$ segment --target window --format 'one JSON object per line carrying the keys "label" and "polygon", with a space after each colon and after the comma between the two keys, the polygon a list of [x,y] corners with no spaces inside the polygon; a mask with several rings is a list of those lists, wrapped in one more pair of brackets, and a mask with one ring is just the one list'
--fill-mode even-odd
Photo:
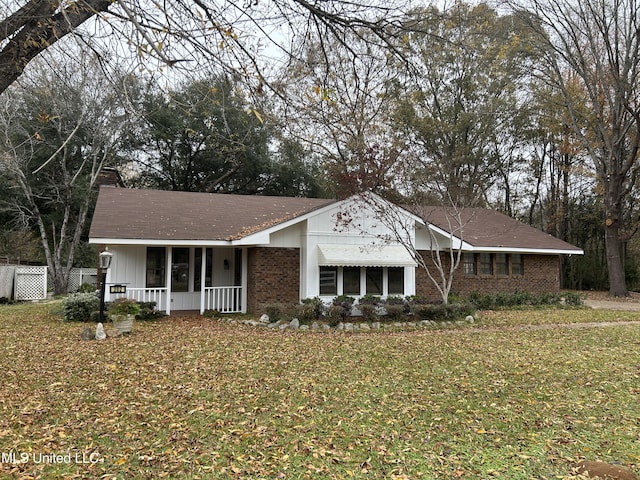
{"label": "window", "polygon": [[165,272],[166,264],[166,252],[164,247],[147,247],[146,270],[146,288],[165,287],[166,270]]}
{"label": "window", "polygon": [[404,268],[400,267],[389,267],[388,270],[388,295],[404,295]]}
{"label": "window", "polygon": [[320,266],[320,295],[337,295],[337,267]]}
{"label": "window", "polygon": [[523,258],[521,254],[511,254],[511,274],[514,275],[523,275]]}
{"label": "window", "polygon": [[508,267],[508,258],[507,254],[503,253],[495,253],[496,263],[496,271],[497,275],[502,276],[508,276],[509,272]]}
{"label": "window", "polygon": [[493,275],[493,270],[492,255],[489,253],[480,253],[479,257],[480,269],[480,275]]}
{"label": "window", "polygon": [[343,295],[360,295],[360,267],[343,267]]}
{"label": "window", "polygon": [[[319,294],[325,296],[341,294],[351,296],[360,296],[365,294],[374,295],[405,295],[405,269],[401,267],[360,267],[354,266],[350,267],[320,266],[320,275]],[[337,288],[337,283],[341,282],[341,289]]]}
{"label": "window", "polygon": [[366,270],[366,294],[371,295],[382,295],[383,291],[383,271],[382,267],[367,267]]}
{"label": "window", "polygon": [[476,255],[473,253],[463,253],[463,266],[465,275],[477,275]]}
{"label": "window", "polygon": [[[194,291],[201,291],[201,280],[202,258],[202,248],[196,248],[194,252]],[[208,248],[205,249],[206,253],[205,274],[205,287],[212,287],[212,249]]]}
{"label": "window", "polygon": [[171,290],[174,292],[187,292],[189,288],[189,258],[190,248],[173,248],[172,253],[172,261]]}

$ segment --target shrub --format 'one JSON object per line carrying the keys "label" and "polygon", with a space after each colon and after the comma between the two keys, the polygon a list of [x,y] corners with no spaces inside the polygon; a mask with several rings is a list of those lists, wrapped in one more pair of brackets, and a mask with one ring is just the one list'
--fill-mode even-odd
{"label": "shrub", "polygon": [[155,309],[156,302],[138,302],[140,308],[140,312],[136,315],[136,319],[141,320],[155,320],[162,317],[166,316],[164,312],[159,311]]}
{"label": "shrub", "polygon": [[417,318],[421,320],[437,321],[441,321],[445,319],[445,315],[443,311],[443,304],[438,305],[434,304],[429,304],[417,303],[411,305],[411,313]]}
{"label": "shrub", "polygon": [[377,319],[378,315],[377,306],[374,304],[370,304],[367,303],[363,304],[359,304],[358,307],[361,313],[364,320],[367,321],[372,321]]}
{"label": "shrub", "polygon": [[342,306],[333,304],[328,307],[326,311],[325,316],[330,326],[335,327],[339,323],[345,320],[347,317],[345,308]]}
{"label": "shrub", "polygon": [[410,312],[409,304],[407,300],[402,297],[398,296],[389,296],[384,302],[384,309],[388,320],[398,320]]}
{"label": "shrub", "polygon": [[[507,293],[503,292],[495,294],[491,294],[475,292],[469,295],[469,300],[477,309],[486,310],[509,307],[531,306],[550,305],[560,305],[562,302],[562,296],[558,293],[549,292],[538,294],[537,295],[530,292],[516,291],[512,293]],[[569,302],[576,301],[572,296],[568,302],[565,294],[565,303],[570,304]],[[580,302],[575,305],[580,305]]]}
{"label": "shrub", "polygon": [[95,293],[97,289],[96,285],[94,284],[84,283],[78,288],[77,293]]}
{"label": "shrub", "polygon": [[313,298],[302,299],[302,303],[296,306],[296,313],[301,323],[311,323],[319,319],[323,316],[326,307],[323,302],[319,297],[313,297]]}
{"label": "shrub", "polygon": [[364,305],[378,305],[383,302],[382,301],[380,297],[376,295],[368,294],[362,297],[358,300],[358,304],[359,306]]}
{"label": "shrub", "polygon": [[215,309],[207,309],[203,312],[202,316],[206,318],[220,318],[221,315],[219,311]]}
{"label": "shrub", "polygon": [[93,293],[74,293],[67,296],[63,303],[63,309],[64,321],[90,321],[92,312],[99,310],[100,306],[100,299]]}
{"label": "shrub", "polygon": [[385,306],[386,314],[387,319],[394,321],[400,319],[408,313],[405,306],[406,305],[390,304]]}
{"label": "shrub", "polygon": [[414,315],[421,320],[438,321],[452,321],[464,319],[467,315],[472,315],[475,311],[473,305],[466,303],[438,304],[418,304],[411,305],[411,310]]}
{"label": "shrub", "polygon": [[342,316],[343,320],[351,316],[354,302],[355,302],[355,298],[350,296],[345,295],[341,295],[334,298],[332,302],[332,306],[338,307],[343,309]]}
{"label": "shrub", "polygon": [[409,305],[428,304],[433,304],[436,302],[425,297],[414,295],[412,296],[407,296],[405,300]]}
{"label": "shrub", "polygon": [[125,298],[119,298],[109,303],[107,311],[109,315],[137,315],[140,311],[140,306],[136,300]]}
{"label": "shrub", "polygon": [[584,295],[577,293],[576,293],[569,292],[564,294],[564,300],[566,305],[576,306],[580,306],[584,305]]}
{"label": "shrub", "polygon": [[385,305],[400,305],[404,306],[408,303],[406,299],[400,296],[388,296],[385,301]]}
{"label": "shrub", "polygon": [[276,322],[280,320],[284,320],[291,316],[292,311],[296,307],[282,303],[270,303],[263,306],[265,312],[268,316],[271,322]]}

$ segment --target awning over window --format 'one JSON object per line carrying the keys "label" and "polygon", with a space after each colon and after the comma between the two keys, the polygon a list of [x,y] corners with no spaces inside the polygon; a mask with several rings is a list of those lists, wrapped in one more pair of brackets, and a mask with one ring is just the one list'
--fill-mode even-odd
{"label": "awning over window", "polygon": [[331,244],[320,244],[318,247],[319,266],[360,266],[383,267],[415,267],[417,264],[413,259],[405,247],[400,245],[386,245],[374,246]]}

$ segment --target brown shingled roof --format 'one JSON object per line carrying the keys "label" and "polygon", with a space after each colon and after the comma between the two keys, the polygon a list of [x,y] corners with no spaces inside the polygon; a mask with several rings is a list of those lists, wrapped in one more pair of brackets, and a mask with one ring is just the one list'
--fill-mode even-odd
{"label": "brown shingled roof", "polygon": [[448,222],[444,207],[425,207],[419,213],[413,208],[408,208],[424,220],[446,231],[450,228],[454,230],[461,224],[462,228],[461,240],[476,247],[497,248],[537,249],[548,250],[573,251],[577,254],[582,253],[581,249],[542,231],[494,210],[479,208],[464,208],[459,210],[459,218],[448,209],[449,220]]}
{"label": "brown shingled roof", "polygon": [[116,188],[105,187],[100,190],[89,234],[91,238],[143,239],[176,241],[185,240],[230,240],[240,238],[312,211],[336,201],[327,199],[237,195]]}

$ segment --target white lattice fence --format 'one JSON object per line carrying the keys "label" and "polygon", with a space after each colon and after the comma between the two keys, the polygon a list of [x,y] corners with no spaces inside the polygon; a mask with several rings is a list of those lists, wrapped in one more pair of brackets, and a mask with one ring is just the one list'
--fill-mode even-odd
{"label": "white lattice fence", "polygon": [[15,300],[39,300],[47,298],[47,266],[17,266],[15,273]]}
{"label": "white lattice fence", "polygon": [[71,269],[68,284],[68,292],[76,292],[82,284],[88,284],[97,285],[97,269],[93,268],[75,268],[75,267]]}

